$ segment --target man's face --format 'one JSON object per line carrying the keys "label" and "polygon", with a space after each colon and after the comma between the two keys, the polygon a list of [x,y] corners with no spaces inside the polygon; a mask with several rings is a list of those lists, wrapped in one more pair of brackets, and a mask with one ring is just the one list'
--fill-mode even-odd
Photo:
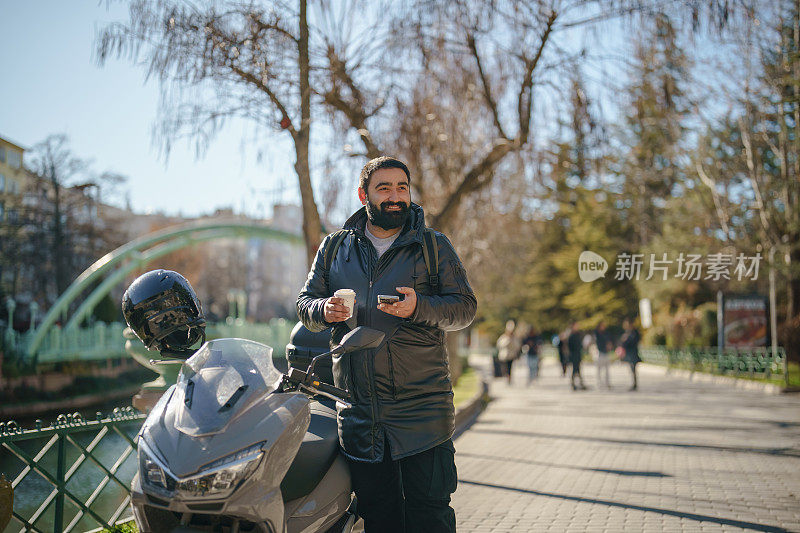
{"label": "man's face", "polygon": [[402,227],[409,215],[411,200],[408,179],[404,171],[398,168],[384,168],[376,171],[372,174],[366,191],[359,187],[359,197],[366,207],[368,218],[372,224],[387,230]]}

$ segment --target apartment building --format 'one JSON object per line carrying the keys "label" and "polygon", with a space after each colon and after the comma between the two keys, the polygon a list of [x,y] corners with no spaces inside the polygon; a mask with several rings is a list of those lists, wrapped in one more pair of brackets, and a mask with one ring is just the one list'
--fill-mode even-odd
{"label": "apartment building", "polygon": [[0,136],[0,222],[17,216],[16,203],[21,194],[24,185],[26,172],[23,166],[24,148]]}

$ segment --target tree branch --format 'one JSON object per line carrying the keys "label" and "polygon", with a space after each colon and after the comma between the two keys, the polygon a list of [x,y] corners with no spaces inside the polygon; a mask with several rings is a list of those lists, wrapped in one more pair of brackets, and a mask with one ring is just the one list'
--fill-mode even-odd
{"label": "tree branch", "polygon": [[491,173],[497,164],[510,152],[516,147],[516,143],[503,139],[499,139],[494,144],[490,151],[475,165],[467,172],[464,178],[450,195],[441,211],[432,217],[430,227],[439,228],[444,228],[449,224],[455,213],[457,207],[465,196],[480,189],[489,184],[490,180],[483,179]]}
{"label": "tree branch", "polygon": [[[345,62],[340,59],[333,50],[329,48],[328,55],[332,80],[332,88],[322,94],[325,102],[329,105],[343,113],[353,128],[358,132],[370,159],[380,156],[382,152],[373,139],[366,124],[369,115],[365,109],[363,95],[350,74],[347,70]],[[352,96],[351,101],[346,101],[342,94],[339,83],[344,84],[349,90]]]}
{"label": "tree branch", "polygon": [[[518,98],[519,130],[519,141],[520,146],[525,144],[528,140],[533,103],[533,73],[543,53],[545,46],[552,31],[557,15],[556,11],[552,11],[547,21],[545,29],[538,48],[532,60],[527,62],[525,74],[521,83]],[[527,93],[528,99],[524,98]]]}
{"label": "tree branch", "polygon": [[758,175],[758,170],[755,164],[752,144],[749,133],[742,119],[740,117],[737,121],[739,125],[746,157],[746,163],[748,170],[748,176],[756,198],[756,204],[759,214],[759,219],[766,238],[773,242],[771,227],[767,218],[762,194],[760,190],[760,185]]}
{"label": "tree branch", "polygon": [[498,106],[494,99],[490,85],[484,71],[473,32],[467,32],[467,45],[471,52],[475,60],[482,86],[484,97],[493,117],[494,123],[498,130],[500,136],[505,139],[509,139],[505,132],[499,119]]}
{"label": "tree branch", "polygon": [[730,229],[727,223],[727,218],[723,211],[718,192],[716,190],[716,182],[706,174],[699,160],[696,164],[696,168],[698,175],[703,183],[708,187],[711,193],[718,219],[726,235],[726,239],[730,239]]}

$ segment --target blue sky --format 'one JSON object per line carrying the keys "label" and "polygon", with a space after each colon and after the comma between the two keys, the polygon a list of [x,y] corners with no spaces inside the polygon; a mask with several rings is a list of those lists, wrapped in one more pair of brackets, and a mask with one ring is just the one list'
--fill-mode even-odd
{"label": "blue sky", "polygon": [[291,144],[285,136],[274,135],[260,144],[272,147],[259,163],[254,144],[243,145],[242,138],[253,138],[252,128],[242,122],[231,122],[218,136],[202,159],[196,159],[193,145],[185,141],[177,141],[166,163],[152,140],[151,130],[157,113],[159,87],[156,81],[144,82],[144,71],[123,60],[112,60],[100,69],[93,60],[94,39],[99,27],[112,20],[127,20],[127,5],[119,2],[105,3],[92,0],[68,1],[42,0],[30,1],[15,0],[3,2],[0,20],[0,62],[3,74],[0,78],[0,135],[28,149],[51,134],[68,134],[75,155],[93,161],[94,170],[117,172],[128,177],[127,189],[132,207],[137,212],[160,211],[190,215],[213,212],[216,207],[233,207],[253,215],[269,216],[271,204],[279,201],[299,203]]}
{"label": "blue sky", "polygon": [[[293,148],[287,134],[259,131],[243,121],[231,121],[213,140],[208,151],[198,160],[191,141],[176,141],[167,162],[160,154],[159,147],[153,144],[151,130],[156,119],[160,88],[156,81],[145,82],[144,71],[125,60],[111,60],[100,69],[93,59],[94,42],[99,28],[113,20],[127,21],[127,2],[98,0],[3,0],[0,15],[0,73],[0,135],[29,149],[51,134],[68,134],[75,156],[92,160],[95,171],[112,171],[129,177],[125,189],[134,211],[194,215],[213,212],[216,207],[231,207],[254,216],[270,216],[272,203],[299,203]],[[636,24],[631,21],[621,25],[613,21],[584,30],[576,28],[571,45],[586,47],[591,53],[624,58],[625,38]],[[598,90],[595,99],[606,120],[615,120],[617,92],[625,80],[623,60],[604,62],[602,71],[587,69],[587,82]],[[557,128],[553,116],[561,105],[550,97],[541,98],[536,110],[546,131]],[[338,202],[340,215],[355,207],[355,191]],[[314,176],[318,185],[323,178],[318,164]],[[317,202],[321,205],[321,189],[317,187]],[[259,150],[266,152],[261,158],[256,157]]]}

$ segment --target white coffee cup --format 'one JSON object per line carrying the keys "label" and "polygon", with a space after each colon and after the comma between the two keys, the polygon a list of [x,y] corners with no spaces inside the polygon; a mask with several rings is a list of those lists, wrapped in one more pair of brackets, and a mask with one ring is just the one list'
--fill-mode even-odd
{"label": "white coffee cup", "polygon": [[337,290],[334,294],[334,297],[343,299],[343,304],[348,308],[349,314],[348,318],[353,317],[355,298],[356,294],[354,290],[345,288]]}

